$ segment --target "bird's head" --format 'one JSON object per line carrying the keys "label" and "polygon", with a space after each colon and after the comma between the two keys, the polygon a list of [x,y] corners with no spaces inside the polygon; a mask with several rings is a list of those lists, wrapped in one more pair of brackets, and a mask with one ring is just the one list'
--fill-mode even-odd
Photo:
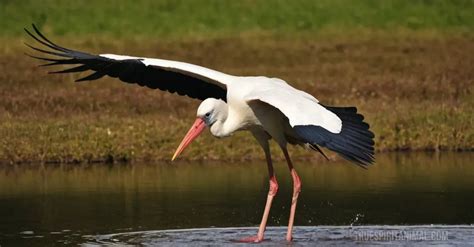
{"label": "bird's head", "polygon": [[206,127],[210,127],[214,125],[218,121],[224,121],[227,116],[227,110],[226,103],[220,99],[208,98],[202,102],[198,108],[197,113],[197,117],[194,123],[185,136],[171,159],[173,160],[195,139],[201,134]]}

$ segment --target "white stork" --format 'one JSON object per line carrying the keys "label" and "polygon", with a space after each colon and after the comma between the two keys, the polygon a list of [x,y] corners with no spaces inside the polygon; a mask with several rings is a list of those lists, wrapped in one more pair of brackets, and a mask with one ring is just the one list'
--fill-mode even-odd
{"label": "white stork", "polygon": [[118,78],[125,82],[162,90],[203,100],[197,111],[197,118],[172,157],[173,161],[207,126],[214,137],[226,137],[237,131],[244,130],[250,131],[264,151],[268,168],[270,186],[266,204],[257,235],[242,239],[245,242],[262,242],[272,201],[278,190],[278,186],[273,167],[269,145],[270,138],[276,141],[285,156],[293,181],[293,192],[286,240],[292,241],[292,231],[298,196],[301,190],[301,181],[293,165],[287,150],[287,144],[303,145],[318,151],[325,156],[318,146],[325,147],[337,153],[346,159],[364,168],[374,162],[374,135],[369,129],[369,125],[363,121],[363,117],[355,107],[331,107],[320,104],[318,100],[309,94],[294,88],[281,79],[261,76],[234,76],[203,67],[187,63],[167,60],[109,54],[94,55],[61,47],[50,41],[33,25],[36,35],[25,29],[28,34],[48,50],[40,49],[27,44],[30,48],[55,57],[31,57],[50,62],[41,66],[66,65],[80,65],[67,69],[50,73],[61,73],[93,71],[93,73],[75,81],[95,80],[107,76]]}

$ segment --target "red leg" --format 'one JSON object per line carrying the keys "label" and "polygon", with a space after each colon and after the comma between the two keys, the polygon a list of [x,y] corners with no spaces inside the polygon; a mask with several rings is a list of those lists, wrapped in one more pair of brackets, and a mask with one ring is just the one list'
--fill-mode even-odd
{"label": "red leg", "polygon": [[273,199],[278,191],[278,184],[274,172],[271,157],[270,151],[267,139],[263,138],[259,138],[258,134],[255,136],[260,143],[265,152],[266,159],[269,176],[269,190],[265,207],[261,222],[259,228],[257,235],[241,239],[239,242],[259,242],[263,241],[267,222],[269,214]]}
{"label": "red leg", "polygon": [[293,190],[292,201],[291,205],[289,221],[287,234],[286,239],[288,241],[292,241],[292,233],[294,221],[295,214],[296,210],[297,202],[298,197],[301,190],[301,181],[297,173],[294,169],[293,170],[292,168],[291,173],[293,180]]}
{"label": "red leg", "polygon": [[292,241],[293,238],[292,235],[294,220],[299,193],[301,192],[301,181],[295,169],[294,168],[286,148],[282,147],[283,151],[289,167],[293,182],[293,190],[291,206],[290,213],[288,228],[286,238],[287,241]]}
{"label": "red leg", "polygon": [[265,231],[268,218],[273,199],[276,194],[278,190],[278,184],[274,175],[270,177],[270,182],[269,190],[265,207],[261,222],[259,228],[257,235],[258,236],[253,236],[241,239],[240,242],[255,242],[257,243],[263,241],[264,235],[264,231]]}

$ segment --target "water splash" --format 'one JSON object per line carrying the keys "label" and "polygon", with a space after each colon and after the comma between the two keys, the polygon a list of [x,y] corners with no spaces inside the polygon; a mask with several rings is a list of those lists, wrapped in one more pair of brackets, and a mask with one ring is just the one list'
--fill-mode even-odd
{"label": "water splash", "polygon": [[363,218],[365,215],[361,213],[357,213],[354,219],[351,221],[350,226],[351,227],[355,224],[359,222],[360,219],[364,219]]}

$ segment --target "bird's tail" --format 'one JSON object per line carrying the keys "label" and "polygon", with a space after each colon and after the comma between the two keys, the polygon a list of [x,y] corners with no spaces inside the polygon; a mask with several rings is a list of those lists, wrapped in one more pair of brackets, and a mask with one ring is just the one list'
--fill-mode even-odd
{"label": "bird's tail", "polygon": [[357,113],[357,107],[334,107],[324,106],[324,107],[338,116],[342,121],[342,128],[340,133],[335,134],[319,126],[308,125],[304,126],[295,126],[294,128],[297,134],[311,145],[317,145],[325,147],[336,152],[344,158],[355,163],[356,164],[365,168],[366,167],[374,162],[374,134],[369,130],[370,125],[363,121],[364,119],[363,115]]}

